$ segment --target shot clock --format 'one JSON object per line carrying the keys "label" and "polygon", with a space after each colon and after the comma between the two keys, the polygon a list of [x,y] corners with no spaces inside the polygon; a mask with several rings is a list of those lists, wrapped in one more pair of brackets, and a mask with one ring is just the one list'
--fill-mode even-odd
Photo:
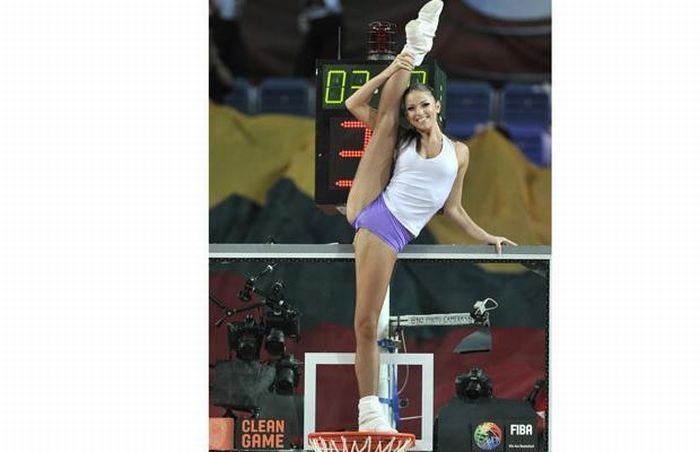
{"label": "shot clock", "polygon": [[[321,206],[337,206],[345,204],[360,159],[371,137],[371,130],[363,123],[357,120],[345,107],[344,101],[355,92],[370,79],[382,71],[391,62],[385,61],[367,61],[334,60],[317,62],[316,93],[316,140],[315,203]],[[411,82],[417,81],[432,87],[438,99],[445,106],[445,73],[432,63],[415,68],[411,76]],[[373,97],[370,104],[376,108],[379,100],[379,90]]]}

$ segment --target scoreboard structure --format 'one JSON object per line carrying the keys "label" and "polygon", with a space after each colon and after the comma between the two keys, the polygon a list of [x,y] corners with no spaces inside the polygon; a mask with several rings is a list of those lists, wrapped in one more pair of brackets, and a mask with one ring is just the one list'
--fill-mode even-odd
{"label": "scoreboard structure", "polygon": [[[371,136],[372,131],[362,122],[357,120],[346,108],[344,102],[371,78],[380,73],[391,62],[385,61],[338,60],[318,60],[316,71],[316,131],[315,164],[315,203],[321,207],[340,206],[345,204],[357,167]],[[438,100],[442,103],[444,112],[446,78],[444,72],[434,63],[420,65],[412,71],[411,82],[419,82],[432,87]],[[379,101],[380,88],[372,97],[370,104],[376,108]]]}

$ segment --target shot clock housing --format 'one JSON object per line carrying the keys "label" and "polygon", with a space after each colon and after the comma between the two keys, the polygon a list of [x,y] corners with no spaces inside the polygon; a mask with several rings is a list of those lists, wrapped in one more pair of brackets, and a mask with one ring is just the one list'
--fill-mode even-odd
{"label": "shot clock housing", "polygon": [[[318,60],[317,65],[316,76],[316,112],[315,203],[322,207],[337,207],[345,204],[358,164],[371,136],[371,130],[363,123],[357,120],[346,108],[343,102],[371,78],[380,73],[391,62],[383,61],[343,60]],[[427,63],[414,69],[411,76],[411,82],[420,82],[433,88],[437,98],[443,105],[441,117],[445,114],[445,73],[434,63]],[[376,108],[378,104],[380,89],[373,97],[370,104]]]}

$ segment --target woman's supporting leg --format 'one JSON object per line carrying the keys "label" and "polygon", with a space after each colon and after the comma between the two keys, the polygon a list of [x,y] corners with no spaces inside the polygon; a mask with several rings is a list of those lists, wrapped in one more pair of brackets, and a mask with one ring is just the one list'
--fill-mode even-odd
{"label": "woman's supporting leg", "polygon": [[381,239],[366,229],[362,228],[357,233],[354,240],[356,280],[356,301],[354,323],[356,340],[357,358],[355,364],[360,397],[377,394],[378,376],[378,361],[377,328],[378,320],[393,271],[396,259],[396,252]]}
{"label": "woman's supporting leg", "polygon": [[[390,282],[396,260],[396,251],[368,230],[363,228],[357,232],[354,241],[356,268],[356,301],[354,323],[356,346],[355,370],[360,398],[377,395],[379,371],[379,351],[377,343],[378,320]],[[360,403],[359,430],[390,430],[390,426],[382,416],[378,402],[363,405],[363,399]]]}

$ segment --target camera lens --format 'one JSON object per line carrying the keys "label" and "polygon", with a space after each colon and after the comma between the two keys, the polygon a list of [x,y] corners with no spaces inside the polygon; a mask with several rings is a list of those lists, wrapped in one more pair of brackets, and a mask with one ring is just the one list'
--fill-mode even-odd
{"label": "camera lens", "polygon": [[470,400],[476,400],[482,398],[488,398],[492,397],[492,389],[489,378],[481,368],[473,368],[466,374],[462,374],[456,377],[455,382],[455,391],[457,396]]}
{"label": "camera lens", "polygon": [[271,359],[277,359],[281,358],[284,354],[286,350],[284,340],[284,334],[281,330],[273,328],[268,335],[265,340],[265,347]]}
{"label": "camera lens", "polygon": [[241,359],[245,361],[250,361],[258,359],[259,355],[259,344],[257,339],[254,335],[247,333],[249,334],[244,334],[240,337],[237,348],[237,356]]}
{"label": "camera lens", "polygon": [[293,369],[288,367],[283,367],[278,369],[276,375],[274,384],[276,393],[282,395],[292,395],[295,385],[295,373]]}
{"label": "camera lens", "polygon": [[480,383],[472,381],[467,385],[467,387],[465,393],[466,397],[473,400],[479,398],[482,389]]}

